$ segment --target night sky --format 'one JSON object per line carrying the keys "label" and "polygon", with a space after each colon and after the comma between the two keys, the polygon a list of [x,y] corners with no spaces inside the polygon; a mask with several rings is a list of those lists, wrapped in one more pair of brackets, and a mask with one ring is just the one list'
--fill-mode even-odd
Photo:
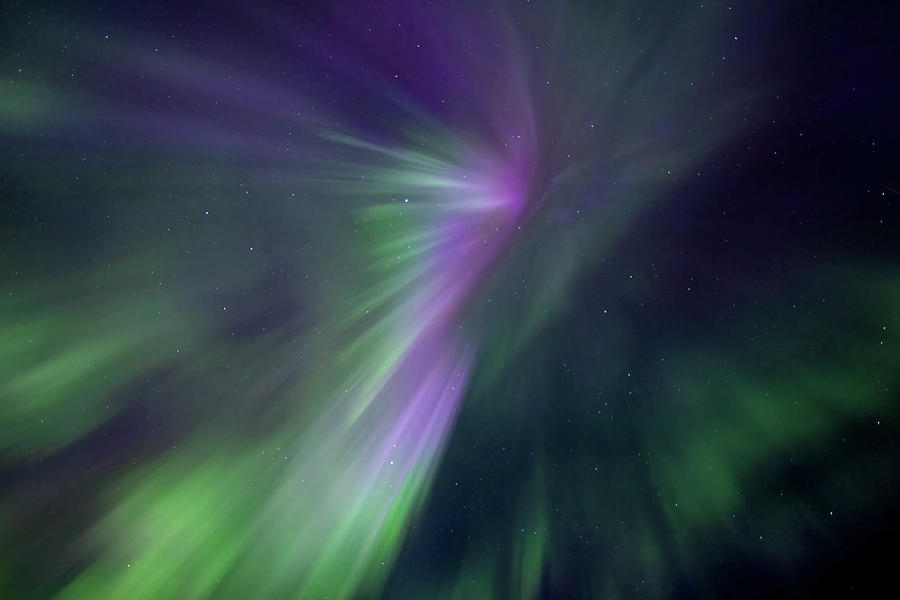
{"label": "night sky", "polygon": [[900,517],[900,37],[893,2],[243,2],[44,3],[11,0],[0,11],[0,599],[330,599],[858,598],[894,596]]}

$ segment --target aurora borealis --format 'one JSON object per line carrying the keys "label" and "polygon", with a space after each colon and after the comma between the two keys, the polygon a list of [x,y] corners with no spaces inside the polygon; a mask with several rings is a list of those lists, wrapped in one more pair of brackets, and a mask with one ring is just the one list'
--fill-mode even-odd
{"label": "aurora borealis", "polygon": [[0,599],[487,599],[869,597],[890,588],[898,529],[900,401],[900,133],[897,37],[889,3],[663,2],[532,2],[6,3],[0,28]]}

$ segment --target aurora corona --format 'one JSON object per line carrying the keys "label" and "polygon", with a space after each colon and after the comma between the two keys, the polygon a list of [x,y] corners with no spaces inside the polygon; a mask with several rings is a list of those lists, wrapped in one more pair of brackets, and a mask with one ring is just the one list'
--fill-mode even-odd
{"label": "aurora corona", "polygon": [[884,76],[898,48],[887,9],[707,2],[423,2],[250,4],[236,2],[65,7],[10,6],[0,23],[3,77],[0,118],[0,597],[37,599],[295,599],[808,597],[877,590],[889,571],[882,546],[896,531],[900,273],[896,240],[898,123]]}

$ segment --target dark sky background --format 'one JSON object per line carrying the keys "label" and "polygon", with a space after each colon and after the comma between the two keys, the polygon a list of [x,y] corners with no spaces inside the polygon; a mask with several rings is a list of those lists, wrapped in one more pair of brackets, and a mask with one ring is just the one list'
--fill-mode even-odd
{"label": "dark sky background", "polygon": [[893,544],[897,537],[900,329],[900,137],[897,20],[893,3],[649,2],[530,2],[242,3],[5,3],[0,20],[0,598],[665,598],[882,597],[894,589]]}

